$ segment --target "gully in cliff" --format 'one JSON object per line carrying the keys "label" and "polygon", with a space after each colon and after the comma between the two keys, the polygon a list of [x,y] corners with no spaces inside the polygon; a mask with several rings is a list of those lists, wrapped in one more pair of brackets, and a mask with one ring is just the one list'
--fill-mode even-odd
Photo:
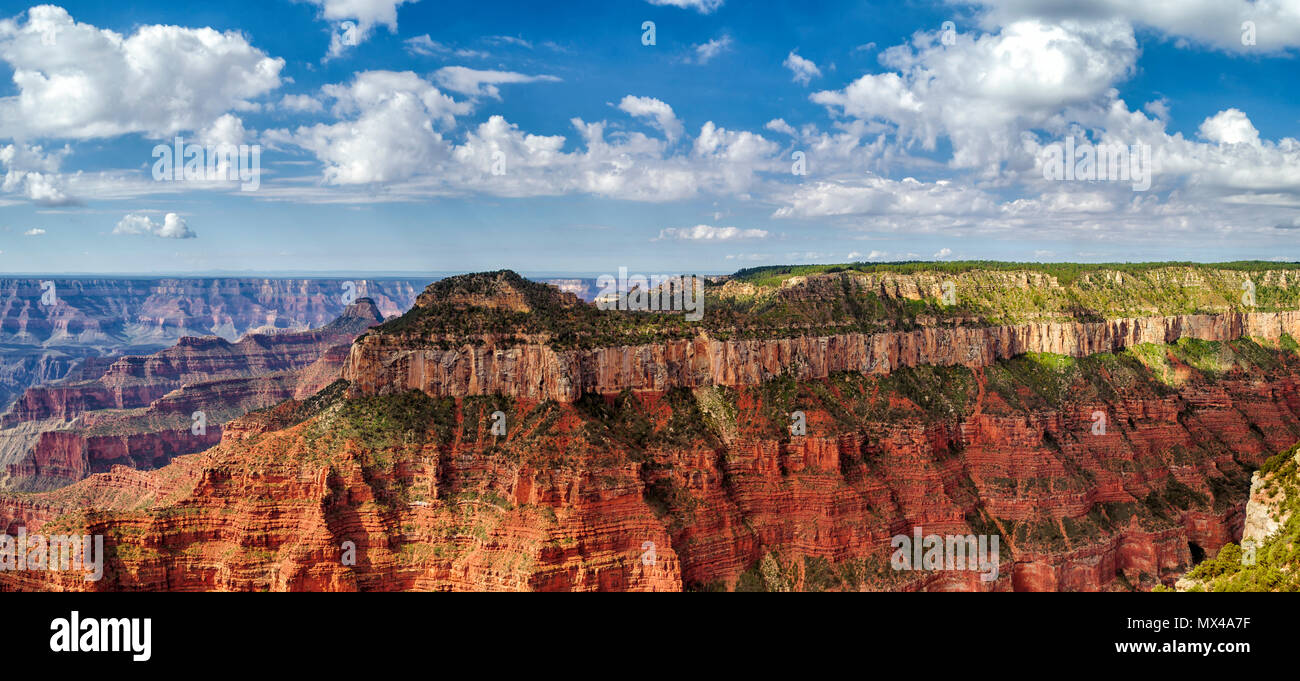
{"label": "gully in cliff", "polygon": [[993,535],[950,535],[943,536],[935,534],[922,536],[922,527],[914,527],[914,536],[896,535],[891,540],[891,545],[895,550],[891,558],[891,567],[895,570],[958,571],[962,570],[981,571],[980,580],[986,582],[996,581],[999,573],[999,535]]}
{"label": "gully in cliff", "polygon": [[102,535],[65,536],[61,535],[47,537],[39,534],[28,535],[25,528],[20,528],[16,537],[0,533],[0,571],[48,570],[53,571],[85,571],[84,581],[97,582],[103,577],[104,539]]}

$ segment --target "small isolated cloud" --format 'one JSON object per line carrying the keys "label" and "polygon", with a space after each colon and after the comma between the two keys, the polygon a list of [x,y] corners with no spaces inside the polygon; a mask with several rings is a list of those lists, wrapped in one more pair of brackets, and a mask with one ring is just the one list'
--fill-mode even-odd
{"label": "small isolated cloud", "polygon": [[321,8],[321,17],[331,23],[332,33],[327,58],[339,57],[350,48],[354,47],[367,40],[375,26],[380,25],[385,26],[390,32],[397,33],[397,9],[400,5],[419,0],[308,0]]}
{"label": "small isolated cloud", "polygon": [[561,80],[557,77],[548,75],[530,75],[506,71],[478,70],[460,66],[449,66],[440,69],[433,74],[434,80],[445,89],[471,96],[500,99],[499,89],[495,86],[500,84],[541,82],[557,82]]}
{"label": "small isolated cloud", "polygon": [[733,41],[729,35],[724,35],[719,38],[700,44],[694,46],[695,55],[694,62],[698,64],[705,64],[721,53],[730,49]]}
{"label": "small isolated cloud", "polygon": [[151,235],[164,238],[187,239],[196,238],[196,234],[190,230],[185,220],[175,213],[166,213],[162,223],[154,222],[149,216],[138,214],[127,214],[115,227],[112,234],[139,235]]}
{"label": "small isolated cloud", "polygon": [[948,248],[942,248],[932,256],[936,259],[944,259],[950,257],[952,254],[952,250]]}
{"label": "small isolated cloud", "polygon": [[414,55],[427,56],[455,56],[465,58],[487,58],[489,54],[482,51],[452,47],[434,40],[427,33],[403,41],[407,52]]}
{"label": "small isolated cloud", "polygon": [[532,49],[533,45],[530,41],[518,37],[501,35],[485,37],[484,41],[494,44],[508,44],[528,49]]}
{"label": "small isolated cloud", "polygon": [[42,228],[32,228],[23,233],[27,236],[38,236],[46,234],[46,230]]}
{"label": "small isolated cloud", "polygon": [[670,105],[660,100],[653,98],[628,95],[621,100],[618,108],[623,111],[635,117],[652,118],[656,127],[663,132],[670,143],[674,142],[681,137],[684,131],[684,126],[676,117]]}
{"label": "small isolated cloud", "polygon": [[807,86],[813,78],[821,76],[821,71],[814,62],[800,56],[792,50],[782,64],[792,72],[794,82]]}
{"label": "small isolated cloud", "polygon": [[772,131],[788,135],[793,137],[797,135],[797,131],[783,119],[780,118],[774,119],[765,124],[765,128]]}
{"label": "small isolated cloud", "polygon": [[723,241],[742,239],[760,239],[768,237],[768,231],[759,229],[741,229],[733,226],[725,227],[716,227],[702,224],[689,228],[668,228],[661,230],[656,240],[664,240],[669,239],[686,240]]}
{"label": "small isolated cloud", "polygon": [[709,14],[716,10],[724,4],[724,0],[646,0],[651,4],[659,6],[670,6],[685,9],[693,9],[703,14]]}
{"label": "small isolated cloud", "polygon": [[1231,108],[1220,112],[1202,122],[1199,128],[1199,134],[1205,139],[1220,144],[1240,144],[1259,145],[1259,133],[1245,113],[1235,108]]}

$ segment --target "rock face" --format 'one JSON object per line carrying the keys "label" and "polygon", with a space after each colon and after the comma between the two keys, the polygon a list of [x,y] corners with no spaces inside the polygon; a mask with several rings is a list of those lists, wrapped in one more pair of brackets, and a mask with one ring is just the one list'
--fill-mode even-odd
{"label": "rock face", "polygon": [[[1284,485],[1267,485],[1264,478],[1257,471],[1252,477],[1249,497],[1245,511],[1245,521],[1241,539],[1242,543],[1253,542],[1258,546],[1285,525],[1290,517],[1290,512],[1287,506],[1286,491]],[[1296,453],[1292,459],[1300,464],[1300,453]]]}
{"label": "rock face", "polygon": [[[1172,345],[1167,358],[1180,377],[1166,384],[1126,355],[1086,359],[1056,374],[1060,384],[1023,380],[1038,367],[1023,357],[977,369],[902,368],[889,376],[844,374],[818,380],[777,379],[757,386],[633,393],[561,403],[488,396],[436,400],[420,393],[346,399],[342,387],[310,410],[295,401],[233,421],[218,447],[124,482],[120,466],[59,491],[5,499],[0,524],[36,526],[71,509],[91,509],[76,531],[102,535],[119,548],[104,581],[87,584],[62,573],[0,575],[0,588],[140,590],[660,590],[742,588],[779,583],[794,589],[987,590],[1120,590],[1173,582],[1200,551],[1210,555],[1240,534],[1250,472],[1270,453],[1300,439],[1300,355],[1238,346],[1259,363],[1212,375],[1183,364]],[[1001,538],[998,579],[985,583],[972,571],[897,572],[890,569],[890,539],[918,527],[928,534],[994,534]],[[806,435],[789,435],[787,414],[796,409],[806,414]],[[507,436],[492,435],[493,410],[506,413]],[[355,565],[344,562],[349,545],[355,547]]]}
{"label": "rock face", "polygon": [[[1300,441],[1300,314],[1289,310],[995,325],[900,322],[896,331],[741,340],[711,336],[589,348],[566,346],[539,315],[605,323],[567,299],[553,305],[513,277],[496,273],[447,286],[463,294],[445,303],[424,298],[432,313],[375,328],[352,343],[341,379],[314,393],[296,386],[293,399],[225,422],[216,446],[147,472],[114,465],[60,489],[26,494],[0,493],[0,527],[104,536],[110,553],[103,581],[87,582],[73,572],[0,572],[0,590],[1025,590],[1143,590],[1174,583],[1192,564],[1242,536],[1252,473],[1269,456]],[[892,539],[914,533],[997,538],[994,580],[972,570],[896,569]],[[66,436],[19,421],[14,436],[51,438],[47,467],[77,471]],[[902,281],[881,280],[899,298],[914,294]],[[792,284],[798,296],[836,293]],[[626,320],[615,320],[602,332],[627,333]],[[1008,274],[1008,281],[1052,283]],[[319,385],[330,372],[308,372]]]}
{"label": "rock face", "polygon": [[[200,451],[219,442],[223,421],[294,397],[309,396],[338,378],[350,342],[359,334],[384,320],[374,301],[364,297],[346,308],[341,316],[318,330],[251,334],[233,344],[218,337],[182,338],[175,347],[147,356],[126,356],[112,363],[98,378],[27,389],[4,418],[5,429],[0,431],[0,484],[17,489],[50,489],[121,464],[135,468],[154,468],[165,464],[177,455]],[[193,414],[202,413],[202,427],[194,426]]]}
{"label": "rock face", "polygon": [[1221,341],[1249,336],[1276,339],[1283,334],[1300,337],[1300,312],[1236,313],[1111,320],[1099,323],[1047,323],[991,327],[922,328],[915,331],[767,340],[718,341],[707,338],[588,350],[558,350],[542,343],[504,348],[494,347],[491,336],[455,349],[444,350],[407,337],[381,334],[365,335],[352,349],[343,376],[362,394],[383,394],[414,389],[433,395],[453,397],[499,393],[534,400],[574,401],[584,393],[616,393],[624,389],[662,391],[677,387],[739,386],[755,384],[788,373],[801,380],[823,379],[838,371],[887,374],[898,368],[925,365],[981,367],[1028,352],[1053,353],[1076,357],[1147,343],[1167,344],[1182,338]]}

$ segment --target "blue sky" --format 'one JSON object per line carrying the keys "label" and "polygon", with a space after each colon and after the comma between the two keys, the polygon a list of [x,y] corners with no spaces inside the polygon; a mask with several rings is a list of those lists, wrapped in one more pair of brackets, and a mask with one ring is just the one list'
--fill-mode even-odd
{"label": "blue sky", "polygon": [[[0,23],[0,272],[435,272],[512,268],[527,272],[728,271],[759,264],[965,258],[1060,261],[1300,259],[1300,99],[1295,97],[1300,0],[1259,6],[1242,0],[1156,0],[1135,9],[1118,0],[941,2],[740,2],[733,0],[436,3],[429,0],[266,0],[181,7],[163,2],[5,5]],[[178,136],[202,144],[259,145],[257,190],[241,192],[238,182],[155,180],[153,148]],[[1130,181],[1048,181],[1041,167],[1066,138],[1150,152],[1150,190],[1136,191]],[[655,44],[644,44],[644,22],[654,22]]]}

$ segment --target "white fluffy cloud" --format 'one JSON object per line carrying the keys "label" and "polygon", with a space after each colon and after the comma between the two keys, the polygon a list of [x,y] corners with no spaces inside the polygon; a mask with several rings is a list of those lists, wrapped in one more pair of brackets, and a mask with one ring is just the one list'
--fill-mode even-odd
{"label": "white fluffy cloud", "polygon": [[816,92],[811,99],[849,117],[892,123],[900,138],[933,149],[939,136],[947,136],[953,144],[953,167],[982,166],[1004,160],[1018,151],[1024,129],[1042,127],[1068,107],[1081,107],[1107,100],[1115,83],[1133,71],[1138,51],[1131,26],[1115,19],[1091,23],[1067,21],[1057,25],[1037,20],[1022,20],[1005,27],[997,34],[958,34],[955,45],[940,44],[936,34],[918,34],[911,45],[892,47],[883,53],[880,60],[897,71],[862,76],[843,90]]}
{"label": "white fluffy cloud", "polygon": [[794,82],[807,86],[812,79],[821,76],[821,72],[814,62],[800,56],[792,50],[782,64],[792,72]]}
{"label": "white fluffy cloud", "polygon": [[42,147],[19,143],[0,146],[0,166],[4,166],[5,172],[0,179],[0,191],[19,194],[39,204],[54,205],[68,203],[72,199],[65,193],[63,178],[58,172],[63,158],[71,151],[69,146],[47,154]]}
{"label": "white fluffy cloud", "polygon": [[703,224],[688,228],[668,228],[661,230],[656,240],[675,239],[680,240],[715,241],[725,241],[741,239],[762,239],[768,237],[768,231],[760,229],[743,229],[732,226],[726,227],[716,227]]}
{"label": "white fluffy cloud", "polygon": [[[707,195],[742,195],[760,185],[762,174],[781,168],[779,146],[752,132],[729,130],[707,121],[689,147],[674,151],[675,142],[687,135],[667,102],[647,97],[626,96],[617,108],[630,115],[647,119],[665,135],[663,139],[621,130],[607,132],[608,122],[571,119],[580,143],[574,151],[565,151],[567,140],[564,136],[530,134],[498,114],[470,129],[460,128],[457,118],[472,111],[473,101],[457,101],[414,73],[363,72],[348,84],[322,87],[323,98],[335,101],[330,111],[338,121],[263,133],[263,140],[278,147],[295,146],[313,153],[324,166],[322,180],[329,192],[299,187],[263,187],[258,195],[275,199],[324,201],[425,200],[432,196],[479,193],[509,197],[542,196],[580,193],[629,200],[672,201]],[[342,192],[338,185],[383,184],[383,191]]]}
{"label": "white fluffy cloud", "polygon": [[559,82],[559,78],[548,75],[529,75],[513,72],[489,70],[478,70],[460,66],[448,66],[440,69],[433,74],[435,83],[448,90],[473,97],[488,97],[500,100],[500,92],[496,85],[515,83],[548,82]]}
{"label": "white fluffy cloud", "polygon": [[438,88],[411,72],[371,71],[358,74],[349,85],[325,85],[323,95],[334,100],[333,112],[344,119],[336,123],[300,127],[293,131],[269,131],[265,136],[269,142],[293,144],[313,152],[324,165],[324,181],[331,184],[360,184],[401,180],[419,173],[435,172],[451,156],[451,146],[438,130],[454,127],[456,116],[468,113],[471,107],[442,93]]}
{"label": "white fluffy cloud", "polygon": [[164,238],[187,239],[198,236],[190,230],[185,220],[175,213],[167,213],[161,223],[155,221],[146,215],[138,214],[128,214],[121,219],[113,230],[113,234],[126,235],[150,235]]}
{"label": "white fluffy cloud", "polygon": [[910,216],[944,214],[989,214],[997,208],[997,201],[980,190],[945,180],[924,183],[910,177],[897,181],[870,174],[860,180],[807,182],[796,187],[785,199],[786,205],[775,212],[773,217],[820,217],[850,215],[906,215]]}
{"label": "white fluffy cloud", "polygon": [[0,20],[0,58],[12,67],[17,94],[0,100],[0,134],[18,138],[47,137],[83,139],[138,133],[163,138],[179,131],[202,129],[230,110],[249,110],[257,107],[256,99],[279,87],[283,60],[268,57],[238,33],[157,25],[140,26],[129,36],[77,22],[62,8],[46,5],[29,8],[25,19]]}
{"label": "white fluffy cloud", "polygon": [[329,21],[331,25],[332,33],[327,58],[338,57],[352,47],[356,46],[368,39],[375,26],[384,26],[391,32],[397,32],[397,10],[398,6],[419,0],[308,0],[321,8],[321,17]]}
{"label": "white fluffy cloud", "polygon": [[623,98],[619,105],[619,109],[635,117],[649,118],[653,121],[655,126],[663,132],[671,144],[681,137],[684,131],[684,127],[668,104],[655,98],[628,95]]}
{"label": "white fluffy cloud", "polygon": [[1199,127],[1199,132],[1202,137],[1210,141],[1221,144],[1249,144],[1255,146],[1259,144],[1259,133],[1245,114],[1238,109],[1230,108],[1206,119]]}
{"label": "white fluffy cloud", "polygon": [[[1001,25],[1020,18],[1035,17],[1058,21],[1069,18],[1089,20],[1099,17],[1118,17],[1130,23],[1152,28],[1170,36],[1233,51],[1272,50],[1300,46],[1300,4],[1293,0],[1146,0],[1139,2],[1128,0],[1070,0],[1066,2],[1045,2],[1041,0],[979,0],[988,10],[984,20],[986,25]],[[1244,22],[1253,22],[1255,29],[1255,45],[1246,44]]]}

